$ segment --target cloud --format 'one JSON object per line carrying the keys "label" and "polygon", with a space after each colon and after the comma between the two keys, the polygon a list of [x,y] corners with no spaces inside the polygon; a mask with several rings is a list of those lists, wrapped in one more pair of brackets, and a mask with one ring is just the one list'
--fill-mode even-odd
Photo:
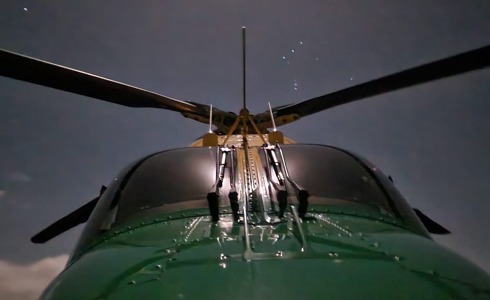
{"label": "cloud", "polygon": [[16,171],[8,174],[7,177],[10,181],[24,183],[30,182],[32,179],[30,176],[24,173],[17,171]]}
{"label": "cloud", "polygon": [[0,261],[0,299],[11,300],[37,300],[44,289],[56,275],[60,273],[64,267],[68,258],[68,255],[61,255],[61,256],[45,258],[29,265],[19,265],[4,261]]}

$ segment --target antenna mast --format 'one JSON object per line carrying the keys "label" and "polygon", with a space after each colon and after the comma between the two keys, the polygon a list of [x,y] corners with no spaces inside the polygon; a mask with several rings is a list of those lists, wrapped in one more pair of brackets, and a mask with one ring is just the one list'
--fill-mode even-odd
{"label": "antenna mast", "polygon": [[209,124],[209,131],[207,132],[212,133],[212,126],[213,110],[213,106],[211,103],[210,108]]}
{"label": "antenna mast", "polygon": [[272,123],[273,127],[273,131],[276,132],[277,130],[274,117],[270,102],[268,102],[269,110]]}
{"label": "antenna mast", "polygon": [[242,73],[243,79],[243,108],[246,108],[246,27],[244,26],[242,26],[242,67],[243,75]]}

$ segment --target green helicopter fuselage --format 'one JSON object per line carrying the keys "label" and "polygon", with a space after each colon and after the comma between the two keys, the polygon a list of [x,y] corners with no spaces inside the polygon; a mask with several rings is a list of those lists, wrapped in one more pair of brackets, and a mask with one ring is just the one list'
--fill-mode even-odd
{"label": "green helicopter fuselage", "polygon": [[176,149],[155,154],[134,163],[121,173],[102,195],[66,268],[41,295],[43,300],[71,299],[269,299],[490,299],[490,279],[486,273],[466,260],[435,243],[417,215],[396,190],[391,181],[367,161],[342,149],[318,145],[295,145],[255,146],[251,143],[250,148],[230,147],[203,147]]}

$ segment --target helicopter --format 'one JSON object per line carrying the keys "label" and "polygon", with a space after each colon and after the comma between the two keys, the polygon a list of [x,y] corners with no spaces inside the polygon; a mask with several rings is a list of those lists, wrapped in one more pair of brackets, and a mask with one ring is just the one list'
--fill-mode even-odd
{"label": "helicopter", "polygon": [[[184,116],[209,125],[209,131],[188,147],[154,153],[134,162],[120,172],[108,187],[102,187],[97,197],[32,237],[33,243],[43,243],[82,223],[87,224],[63,272],[46,289],[40,299],[221,299],[236,298],[273,299],[324,298],[325,293],[336,299],[379,298],[490,299],[490,277],[466,260],[436,244],[428,234],[446,234],[450,232],[419,210],[412,208],[394,186],[392,180],[363,157],[338,147],[295,143],[276,128],[323,110],[400,89],[488,67],[490,63],[490,45],[298,103],[271,108],[259,114],[250,114],[246,104],[245,67],[243,68],[243,107],[237,115],[203,104],[175,99],[87,73],[4,50],[0,50],[0,75],[125,106],[159,108],[178,112]],[[243,62],[245,66],[245,33],[243,28]]]}

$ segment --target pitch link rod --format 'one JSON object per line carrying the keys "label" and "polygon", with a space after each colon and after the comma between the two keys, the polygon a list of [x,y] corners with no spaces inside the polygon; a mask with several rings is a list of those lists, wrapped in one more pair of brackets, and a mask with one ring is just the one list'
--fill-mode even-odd
{"label": "pitch link rod", "polygon": [[235,171],[236,173],[235,162],[235,152],[236,150],[234,146],[231,148],[230,157],[230,191],[228,195],[233,216],[234,221],[237,222],[239,219],[239,213],[238,194],[236,190],[235,181],[236,176]]}
{"label": "pitch link rod", "polygon": [[[278,213],[279,218],[283,218],[287,205],[287,199],[288,195],[286,189],[285,180],[280,163],[277,158],[277,156],[274,150],[276,148],[273,146],[264,146],[262,148],[264,152],[265,159],[267,163],[268,167],[268,180],[272,185],[277,192],[276,197],[277,201],[279,205],[279,215]],[[271,166],[279,182],[279,184],[272,180]]]}
{"label": "pitch link rod", "polygon": [[210,212],[211,216],[213,222],[217,222],[219,219],[219,191],[222,186],[226,168],[227,157],[231,150],[230,148],[224,147],[220,147],[218,150],[218,155],[219,161],[218,161],[216,181],[211,190],[207,195],[207,199]]}

